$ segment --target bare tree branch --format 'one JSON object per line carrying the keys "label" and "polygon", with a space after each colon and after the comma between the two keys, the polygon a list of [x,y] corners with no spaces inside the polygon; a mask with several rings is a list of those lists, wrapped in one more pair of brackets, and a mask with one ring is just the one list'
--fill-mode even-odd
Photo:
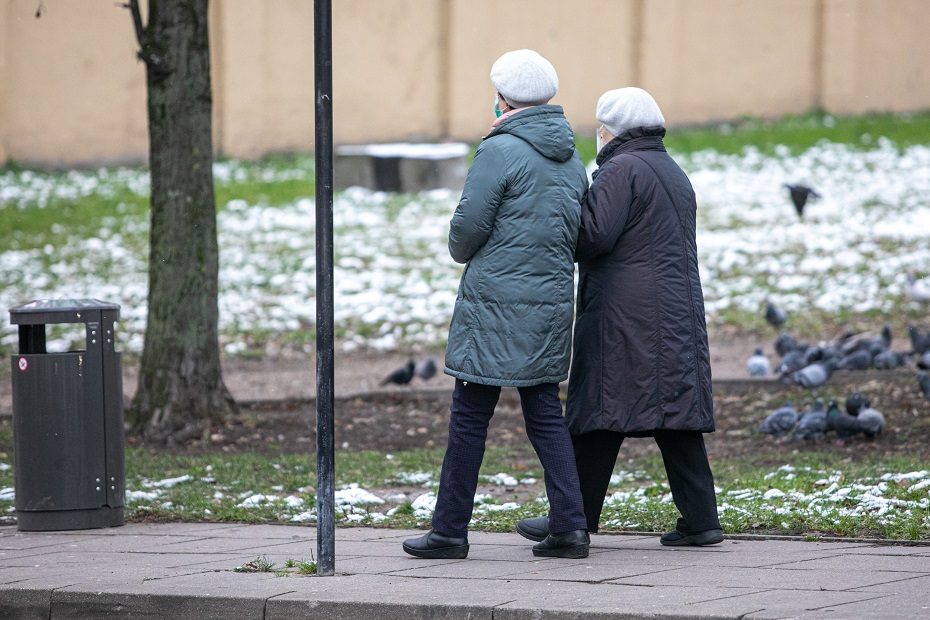
{"label": "bare tree branch", "polygon": [[125,8],[129,9],[131,13],[137,41],[141,50],[144,49],[144,45],[143,41],[144,37],[144,29],[140,10],[138,0],[129,0],[128,3],[121,5]]}
{"label": "bare tree branch", "polygon": [[138,0],[128,0],[128,2],[117,5],[129,10],[131,13],[134,29],[139,48],[137,55],[158,77],[163,77],[170,73],[169,69],[165,66],[164,59],[159,55],[152,52],[146,41],[146,35]]}

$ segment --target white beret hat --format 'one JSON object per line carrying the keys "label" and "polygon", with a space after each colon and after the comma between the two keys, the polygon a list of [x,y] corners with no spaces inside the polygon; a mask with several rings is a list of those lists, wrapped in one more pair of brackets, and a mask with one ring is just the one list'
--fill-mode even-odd
{"label": "white beret hat", "polygon": [[505,53],[495,61],[491,68],[490,77],[492,83],[509,104],[537,105],[546,103],[555,96],[559,84],[557,74],[552,64],[537,52],[527,49],[521,49]]}
{"label": "white beret hat", "polygon": [[612,135],[618,136],[635,127],[642,127],[665,126],[665,120],[658,105],[652,96],[644,90],[636,87],[628,87],[608,91],[599,98],[596,109],[596,117]]}

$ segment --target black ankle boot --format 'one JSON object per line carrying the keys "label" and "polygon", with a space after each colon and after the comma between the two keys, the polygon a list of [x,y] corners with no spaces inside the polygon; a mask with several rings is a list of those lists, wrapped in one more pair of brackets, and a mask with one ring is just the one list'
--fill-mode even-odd
{"label": "black ankle boot", "polygon": [[575,559],[588,557],[590,540],[586,530],[580,529],[557,535],[550,533],[543,541],[533,546],[533,555],[539,557],[554,557]]}
{"label": "black ankle boot", "polygon": [[516,526],[516,531],[523,537],[536,542],[542,542],[549,534],[549,530],[548,517],[544,516],[542,517],[531,518],[520,520]]}
{"label": "black ankle boot", "polygon": [[707,530],[691,534],[684,534],[676,529],[661,536],[660,543],[665,546],[703,546],[717,544],[723,541],[722,529],[715,529]]}
{"label": "black ankle boot", "polygon": [[431,559],[463,559],[467,557],[469,546],[467,538],[449,537],[431,531],[421,537],[409,539],[403,542],[403,548],[405,552],[415,557]]}

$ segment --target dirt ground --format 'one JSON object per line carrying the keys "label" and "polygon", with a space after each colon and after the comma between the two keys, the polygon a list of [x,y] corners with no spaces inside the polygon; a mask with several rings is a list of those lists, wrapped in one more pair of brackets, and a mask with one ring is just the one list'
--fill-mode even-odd
{"label": "dirt ground", "polygon": [[[843,452],[852,462],[899,455],[930,460],[930,404],[921,396],[911,371],[838,372],[827,386],[815,393],[771,381],[723,380],[714,382],[717,432],[707,435],[707,446],[710,457],[743,457],[760,466],[786,464],[793,454],[818,451]],[[391,451],[446,446],[450,391],[443,389],[410,389],[406,391],[394,390],[337,398],[335,413],[335,436],[337,449]],[[209,437],[174,450],[185,453],[263,451],[307,454],[315,449],[315,404],[309,400],[284,402],[257,403],[244,407],[241,415],[224,426],[212,429]],[[821,443],[776,440],[755,431],[764,416],[788,400],[803,408],[816,397],[844,400],[847,393],[861,390],[888,419],[886,431],[874,441],[860,437],[839,443],[832,434]],[[517,391],[505,388],[490,427],[488,444],[512,448],[514,470],[538,467],[526,436]],[[651,439],[629,439],[625,444],[620,457],[631,459],[658,451]],[[130,437],[130,443],[138,445],[138,440]]]}
{"label": "dirt ground", "polygon": [[[894,454],[917,456],[930,460],[930,404],[920,394],[912,371],[905,369],[894,371],[839,372],[816,394],[772,380],[746,380],[743,362],[757,345],[752,338],[711,340],[717,432],[706,437],[710,456],[747,457],[760,464],[785,464],[786,455],[799,451],[842,451],[854,460]],[[379,387],[380,380],[409,357],[404,354],[354,354],[336,356],[336,445],[341,449],[390,451],[445,446],[452,379],[440,373],[428,382],[416,378],[410,386]],[[241,414],[222,427],[212,428],[202,439],[171,449],[181,452],[231,452],[254,451],[306,453],[315,449],[315,372],[312,356],[266,360],[228,359],[224,365],[225,380],[242,407]],[[787,400],[802,408],[818,397],[841,400],[854,389],[865,393],[885,415],[889,426],[878,440],[855,439],[842,444],[832,441],[817,444],[777,441],[754,431],[766,415]],[[515,469],[535,466],[535,458],[526,439],[517,391],[505,389],[490,427],[489,445],[513,447]],[[620,454],[631,459],[657,450],[650,439],[630,439]],[[11,413],[9,365],[0,372],[0,417]],[[127,402],[135,386],[137,368],[130,363],[124,367],[124,392]],[[138,439],[129,437],[130,444],[139,444]]]}
{"label": "dirt ground", "polygon": [[[441,373],[442,353],[336,353],[335,388],[337,397],[346,397],[384,391],[406,394],[411,388],[451,390],[454,384],[452,378]],[[315,397],[316,385],[315,354],[311,353],[262,359],[228,358],[223,361],[224,379],[236,400],[242,402],[294,400],[307,400]],[[710,342],[714,379],[733,379],[746,377],[745,362],[756,346],[765,345],[770,348],[771,342],[758,343],[751,338],[715,338]],[[435,357],[440,367],[439,373],[428,382],[416,378],[409,387],[378,386],[382,379],[393,370],[401,366],[410,358],[420,361],[428,357]],[[0,416],[10,415],[12,410],[10,366],[8,362],[0,365]],[[124,400],[128,403],[135,391],[138,377],[138,361],[127,358],[123,364],[123,384]]]}

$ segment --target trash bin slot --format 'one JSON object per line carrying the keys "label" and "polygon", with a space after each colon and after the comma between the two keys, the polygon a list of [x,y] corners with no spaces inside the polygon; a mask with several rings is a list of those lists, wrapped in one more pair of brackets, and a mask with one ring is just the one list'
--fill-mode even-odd
{"label": "trash bin slot", "polygon": [[[59,353],[86,351],[90,342],[91,334],[84,324],[57,324],[53,325],[19,325],[19,333],[20,353],[24,354]],[[100,334],[99,325],[95,330],[95,337]]]}

